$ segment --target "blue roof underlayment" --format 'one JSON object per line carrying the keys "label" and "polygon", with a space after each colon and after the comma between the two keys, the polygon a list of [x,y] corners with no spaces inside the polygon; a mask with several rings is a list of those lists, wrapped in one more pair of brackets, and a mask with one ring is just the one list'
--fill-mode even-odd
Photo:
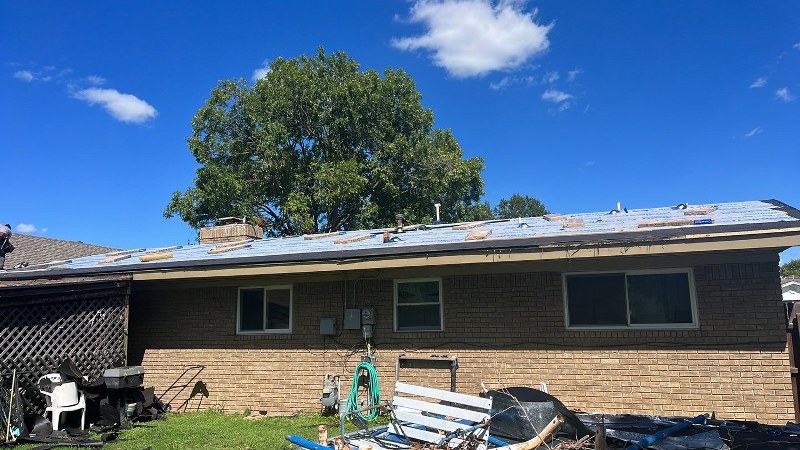
{"label": "blue roof underlayment", "polygon": [[[0,276],[24,273],[44,275],[53,271],[81,273],[87,272],[121,272],[198,265],[211,265],[242,264],[242,257],[256,264],[260,256],[270,262],[289,262],[302,260],[298,255],[314,255],[316,260],[332,259],[373,254],[379,249],[391,254],[403,254],[406,248],[410,254],[414,248],[425,248],[427,252],[443,251],[455,244],[461,244],[458,250],[468,250],[472,244],[477,248],[490,248],[494,241],[501,247],[510,240],[535,244],[548,237],[550,244],[561,239],[573,243],[615,240],[614,236],[624,237],[627,242],[652,239],[653,230],[691,230],[682,234],[701,234],[704,230],[718,232],[749,225],[776,224],[768,227],[777,229],[800,226],[800,217],[797,210],[775,201],[749,201],[745,202],[691,205],[684,209],[676,206],[644,209],[634,209],[613,214],[609,211],[591,213],[563,214],[565,219],[549,221],[542,217],[532,217],[499,221],[489,221],[480,226],[462,230],[452,229],[456,224],[428,225],[427,229],[392,234],[393,240],[387,243],[383,242],[384,229],[349,231],[333,236],[310,240],[302,236],[253,240],[246,248],[215,254],[208,251],[220,244],[187,245],[170,250],[171,258],[143,263],[139,258],[155,248],[144,248],[132,253],[129,258],[114,262],[100,262],[108,257],[104,254],[79,258],[57,264],[14,270],[0,271]],[[667,221],[679,221],[689,219],[697,222],[672,226],[641,227],[642,222]],[[491,234],[483,240],[464,241],[469,234],[481,230],[491,230]],[[338,239],[371,234],[369,239],[348,243],[334,243]],[[712,209],[707,214],[687,215],[687,211],[706,209]],[[584,222],[580,227],[565,227],[565,223]]]}

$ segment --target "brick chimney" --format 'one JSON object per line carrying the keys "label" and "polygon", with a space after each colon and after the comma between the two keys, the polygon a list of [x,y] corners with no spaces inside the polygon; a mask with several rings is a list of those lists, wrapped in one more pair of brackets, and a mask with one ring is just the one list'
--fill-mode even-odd
{"label": "brick chimney", "polygon": [[220,243],[238,241],[248,239],[263,239],[263,229],[256,225],[245,223],[244,219],[233,217],[225,217],[217,220],[217,225],[212,227],[205,227],[200,229],[199,242],[202,244]]}

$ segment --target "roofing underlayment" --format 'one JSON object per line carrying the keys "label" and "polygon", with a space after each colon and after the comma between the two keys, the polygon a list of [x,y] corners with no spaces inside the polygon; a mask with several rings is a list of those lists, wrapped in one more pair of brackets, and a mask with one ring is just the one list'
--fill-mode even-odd
{"label": "roofing underlayment", "polygon": [[[158,269],[174,269],[203,266],[207,267],[334,260],[504,248],[532,248],[545,246],[596,243],[622,243],[655,242],[699,235],[731,234],[774,230],[778,232],[800,227],[800,211],[775,200],[698,205],[685,204],[669,207],[573,214],[552,214],[547,216],[480,222],[418,226],[407,226],[399,233],[395,228],[351,231],[314,235],[241,241],[237,243],[188,245],[165,248],[142,248],[53,262],[23,269],[0,271],[0,279],[28,278],[55,275],[76,275],[88,273],[132,272]],[[390,232],[386,243],[385,233]]]}

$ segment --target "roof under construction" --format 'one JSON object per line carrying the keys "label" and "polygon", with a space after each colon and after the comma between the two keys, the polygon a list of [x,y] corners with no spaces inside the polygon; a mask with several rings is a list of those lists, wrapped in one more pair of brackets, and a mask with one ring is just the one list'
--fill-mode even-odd
{"label": "roof under construction", "polygon": [[741,240],[757,235],[778,235],[789,238],[776,245],[751,243],[754,248],[800,245],[800,211],[776,200],[697,205],[687,204],[666,207],[571,214],[551,214],[547,216],[453,224],[413,225],[397,228],[363,230],[278,238],[247,240],[226,243],[188,245],[163,248],[140,248],[42,264],[17,270],[0,271],[0,279],[15,279],[107,273],[164,272],[182,270],[298,264],[317,262],[457,254],[500,249],[516,250],[561,247],[638,245],[671,242],[686,242],[699,239]]}

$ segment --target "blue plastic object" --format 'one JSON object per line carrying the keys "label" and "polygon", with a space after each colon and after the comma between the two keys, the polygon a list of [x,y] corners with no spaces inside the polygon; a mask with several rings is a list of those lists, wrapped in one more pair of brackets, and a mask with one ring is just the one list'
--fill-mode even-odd
{"label": "blue plastic object", "polygon": [[287,435],[286,438],[289,442],[309,450],[330,450],[333,448],[326,446],[324,446],[295,435]]}
{"label": "blue plastic object", "polygon": [[502,440],[497,438],[490,435],[488,438],[488,442],[497,446],[501,447],[505,446],[509,446],[510,444]]}
{"label": "blue plastic object", "polygon": [[677,432],[693,425],[703,423],[706,419],[706,415],[700,415],[690,419],[688,419],[669,428],[662,430],[647,437],[628,447],[624,450],[638,450],[647,448],[648,446]]}

